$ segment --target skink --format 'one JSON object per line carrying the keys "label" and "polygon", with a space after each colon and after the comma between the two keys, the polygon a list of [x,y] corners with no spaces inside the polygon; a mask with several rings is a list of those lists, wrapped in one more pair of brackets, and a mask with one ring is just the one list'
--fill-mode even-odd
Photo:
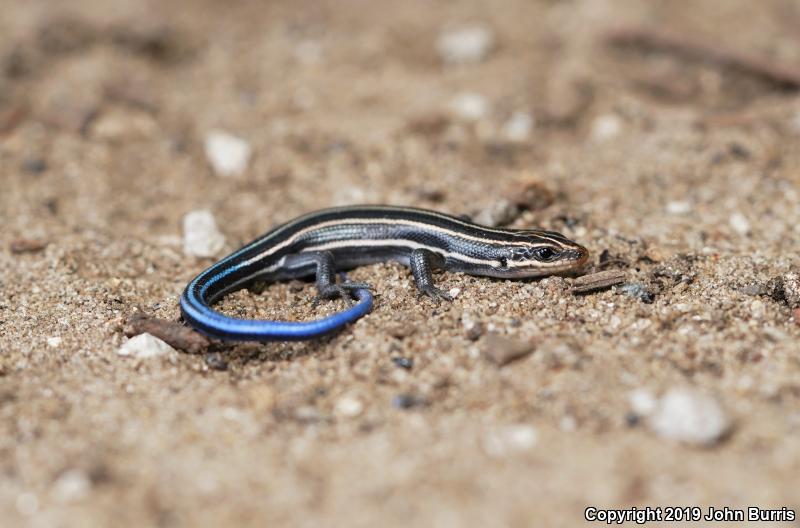
{"label": "skink", "polygon": [[[180,300],[181,313],[185,321],[199,331],[219,339],[264,341],[310,339],[331,332],[365,315],[373,306],[368,284],[345,281],[336,283],[336,271],[382,261],[394,260],[409,266],[420,294],[450,301],[450,295],[435,286],[431,271],[437,268],[474,275],[502,278],[526,278],[571,271],[582,267],[588,259],[588,251],[580,245],[553,231],[489,228],[449,215],[417,208],[369,205],[326,209],[305,215],[275,228],[202,272],[188,284]],[[259,281],[272,281],[315,276],[319,299],[349,298],[352,293],[359,301],[346,310],[316,321],[290,322],[238,319],[218,313],[210,307],[225,295]]]}

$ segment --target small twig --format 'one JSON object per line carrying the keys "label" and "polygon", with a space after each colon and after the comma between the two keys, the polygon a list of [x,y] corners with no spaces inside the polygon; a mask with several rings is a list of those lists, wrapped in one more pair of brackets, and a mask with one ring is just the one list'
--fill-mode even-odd
{"label": "small twig", "polygon": [[171,346],[192,353],[198,353],[205,352],[211,344],[210,340],[203,335],[179,323],[155,318],[141,312],[137,311],[127,319],[123,328],[125,335],[129,337],[144,333],[148,333],[162,340]]}
{"label": "small twig", "polygon": [[41,251],[47,246],[47,242],[41,240],[24,238],[18,238],[11,241],[9,245],[9,248],[12,254],[33,253]]}
{"label": "small twig", "polygon": [[571,292],[574,294],[583,294],[621,284],[626,281],[626,272],[618,270],[607,270],[582,276],[575,279],[572,284]]}
{"label": "small twig", "polygon": [[703,42],[682,36],[642,27],[629,27],[613,30],[606,35],[606,42],[615,46],[628,46],[670,52],[692,59],[712,63],[725,68],[739,71],[770,82],[786,90],[800,90],[800,69],[777,63],[766,58],[730,49],[708,42]]}

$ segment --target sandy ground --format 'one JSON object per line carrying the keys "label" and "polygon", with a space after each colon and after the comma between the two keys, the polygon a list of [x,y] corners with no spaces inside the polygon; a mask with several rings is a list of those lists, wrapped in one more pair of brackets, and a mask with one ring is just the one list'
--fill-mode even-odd
{"label": "sandy ground", "polygon": [[[800,100],[796,91],[744,70],[670,51],[608,46],[603,35],[615,27],[653,28],[779,64],[800,64],[800,5],[791,1],[645,2],[620,1],[398,2],[138,2],[81,0],[56,8],[52,2],[2,0],[0,6],[0,509],[2,526],[576,526],[588,507],[668,506],[800,508],[800,329],[787,302],[767,294],[766,282],[800,267]],[[196,209],[213,211],[230,251],[281,221],[324,206],[354,203],[406,204],[467,215],[493,207],[522,180],[548,196],[511,224],[556,229],[591,248],[593,268],[618,269],[653,295],[650,303],[616,288],[576,297],[569,292],[572,277],[517,283],[441,273],[440,285],[461,291],[451,304],[419,303],[409,272],[395,263],[359,268],[351,277],[373,283],[379,294],[374,312],[333,337],[307,343],[222,346],[213,357],[179,351],[152,360],[118,356],[124,320],[138,307],[162,319],[177,320],[177,297],[188,280],[214,260],[185,256],[181,243],[181,218]],[[260,295],[242,291],[225,300],[222,310],[248,317],[307,318],[339,308],[336,302],[312,310],[312,284],[276,284]],[[254,151],[244,175],[226,178],[214,174],[203,151],[204,138],[216,128],[244,138]],[[442,32],[473,24],[493,34],[493,44],[479,61],[445,65],[435,45]],[[502,367],[486,358],[497,342],[491,333],[525,345],[533,352]],[[465,92],[481,95],[486,104],[471,118],[453,111],[453,99]],[[531,132],[509,136],[507,122],[518,112],[534,117]],[[663,394],[695,395],[670,415]],[[21,238],[44,248],[19,248]]]}

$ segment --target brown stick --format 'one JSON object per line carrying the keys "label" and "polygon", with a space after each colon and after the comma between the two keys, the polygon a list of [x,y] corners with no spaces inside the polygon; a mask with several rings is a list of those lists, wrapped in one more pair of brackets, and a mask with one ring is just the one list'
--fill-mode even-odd
{"label": "brown stick", "polygon": [[677,54],[695,60],[709,62],[721,67],[739,71],[772,83],[783,89],[790,90],[800,89],[800,69],[777,63],[766,58],[730,49],[711,43],[703,42],[682,36],[644,27],[628,27],[614,30],[608,33],[605,40],[609,44],[615,46],[628,46],[652,50],[660,50]]}
{"label": "brown stick", "polygon": [[123,328],[123,332],[129,337],[143,333],[148,333],[164,341],[173,347],[192,353],[204,352],[210,345],[210,341],[203,335],[179,323],[151,317],[137,310],[128,318]]}

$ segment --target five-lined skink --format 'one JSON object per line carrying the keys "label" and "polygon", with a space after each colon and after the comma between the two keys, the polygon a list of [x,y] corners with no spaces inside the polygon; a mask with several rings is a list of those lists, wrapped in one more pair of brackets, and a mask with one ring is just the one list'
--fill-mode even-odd
{"label": "five-lined skink", "polygon": [[[436,299],[450,299],[450,295],[434,286],[431,270],[438,268],[475,275],[502,278],[528,278],[575,270],[583,266],[588,258],[588,250],[556,232],[532,229],[520,230],[485,227],[456,217],[428,210],[406,207],[366,205],[325,209],[305,215],[277,227],[205,270],[188,284],[179,302],[184,320],[197,330],[219,339],[264,341],[310,339],[330,332],[358,319],[371,310],[372,298],[367,284],[344,281],[337,284],[334,272],[376,262],[394,260],[410,267],[420,293]],[[212,309],[211,305],[225,295],[257,281],[271,281],[304,277],[315,275],[319,299],[355,296],[358,302],[346,310],[316,321],[288,322],[240,319],[226,316]]]}

